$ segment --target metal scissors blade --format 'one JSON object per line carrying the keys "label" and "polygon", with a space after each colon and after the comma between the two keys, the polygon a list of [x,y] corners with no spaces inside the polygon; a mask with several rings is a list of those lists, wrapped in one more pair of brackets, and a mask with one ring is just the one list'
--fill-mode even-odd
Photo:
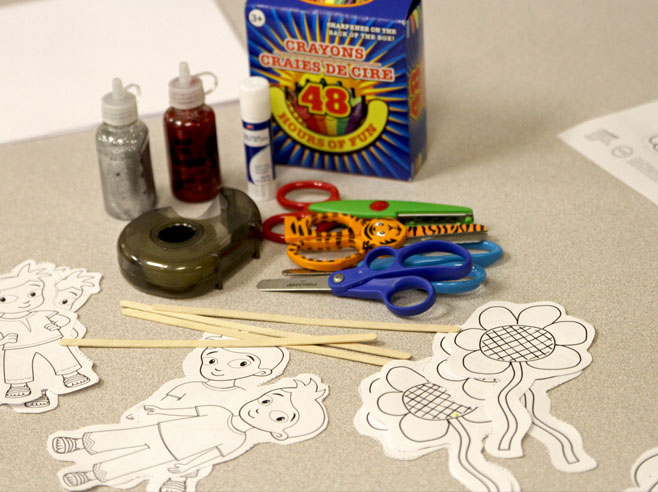
{"label": "metal scissors blade", "polygon": [[[469,275],[472,269],[472,258],[467,250],[456,244],[442,241],[427,241],[397,249],[387,246],[376,248],[367,254],[363,265],[330,274],[279,279],[261,281],[258,285],[259,290],[305,292],[331,291],[335,296],[378,300],[383,302],[392,313],[402,316],[412,316],[427,311],[436,301],[436,293],[431,281],[444,280],[455,280]],[[405,266],[404,262],[408,257],[429,252],[446,252],[460,257],[460,262],[455,264],[422,266]],[[413,306],[399,306],[393,303],[393,295],[406,290],[421,290],[427,294],[425,300]],[[382,256],[389,256],[393,258],[392,264],[382,269],[374,270],[370,268],[370,264]]]}
{"label": "metal scissors blade", "polygon": [[294,277],[278,279],[268,279],[260,281],[257,285],[257,288],[262,291],[277,292],[331,292],[328,282],[329,275],[325,273],[319,275],[310,277],[304,277],[300,278]]}

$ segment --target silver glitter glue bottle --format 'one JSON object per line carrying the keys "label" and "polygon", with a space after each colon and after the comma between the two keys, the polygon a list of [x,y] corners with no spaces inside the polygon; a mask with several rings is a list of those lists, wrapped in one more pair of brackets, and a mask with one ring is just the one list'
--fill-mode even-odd
{"label": "silver glitter glue bottle", "polygon": [[103,123],[98,127],[95,138],[101,178],[102,191],[105,209],[109,215],[119,219],[131,220],[154,208],[156,201],[156,197],[150,153],[148,129],[144,123],[138,119],[136,96],[127,90],[134,87],[138,93],[140,88],[133,84],[124,87],[119,78],[114,78],[111,92],[102,97],[102,115]]}

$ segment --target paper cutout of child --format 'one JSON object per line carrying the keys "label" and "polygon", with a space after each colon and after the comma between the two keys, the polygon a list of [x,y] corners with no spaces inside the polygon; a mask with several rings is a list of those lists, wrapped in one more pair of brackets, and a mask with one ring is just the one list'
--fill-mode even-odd
{"label": "paper cutout of child", "polygon": [[[284,370],[288,360],[288,351],[277,347],[232,349],[224,348],[205,348],[198,357],[198,350],[190,354],[197,364],[199,359],[201,364],[192,370],[188,361],[184,364],[187,375],[194,380],[174,381],[174,385],[166,384],[150,398],[125,414],[122,420],[126,422],[137,420],[142,421],[143,409],[150,402],[177,408],[196,407],[221,404],[226,405],[238,398],[249,389],[277,376]],[[171,476],[160,486],[160,492],[185,492],[188,479],[198,477],[198,468],[183,476]],[[159,420],[156,416],[146,420]]]}
{"label": "paper cutout of child", "polygon": [[[69,312],[75,320],[66,326],[67,331],[66,336],[70,338],[79,338],[85,334],[86,329],[74,313],[87,302],[90,296],[99,292],[101,273],[90,273],[83,269],[70,269],[66,267],[59,267],[54,269],[54,274],[61,278],[55,281],[55,293],[50,303],[59,311]],[[51,397],[46,389],[42,389],[41,394],[38,398],[24,403],[23,406],[29,409],[42,409],[51,405]]]}
{"label": "paper cutout of child", "polygon": [[76,489],[133,480],[154,467],[166,465],[170,473],[181,475],[205,465],[220,463],[237,457],[256,444],[266,442],[289,444],[312,438],[321,432],[327,425],[327,413],[322,401],[327,393],[327,388],[315,375],[301,375],[294,379],[285,380],[252,394],[259,396],[244,403],[236,414],[219,405],[172,409],[149,405],[145,406],[146,413],[178,417],[150,425],[130,427],[120,424],[101,430],[96,429],[77,435],[51,436],[50,446],[55,455],[68,455],[88,469],[64,473],[61,478],[66,487]]}
{"label": "paper cutout of child", "polygon": [[0,277],[0,345],[4,351],[4,362],[3,371],[5,383],[10,385],[5,395],[7,399],[23,398],[31,394],[30,382],[34,381],[34,360],[38,354],[47,361],[57,375],[61,376],[65,388],[71,388],[87,383],[90,379],[79,372],[82,367],[72,351],[67,347],[59,345],[58,341],[62,336],[61,329],[75,322],[75,316],[49,309],[39,309],[45,302],[44,291],[45,285],[42,279],[50,274],[42,268],[34,268],[34,262],[26,262],[14,273]]}

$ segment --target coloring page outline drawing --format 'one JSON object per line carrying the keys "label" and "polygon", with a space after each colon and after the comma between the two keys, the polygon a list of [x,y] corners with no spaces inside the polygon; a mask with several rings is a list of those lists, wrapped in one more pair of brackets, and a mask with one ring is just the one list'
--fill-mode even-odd
{"label": "coloring page outline drawing", "polygon": [[[143,408],[149,405],[161,405],[173,408],[220,404],[234,411],[242,396],[248,389],[257,387],[281,375],[289,362],[289,352],[286,348],[276,347],[229,349],[212,348],[195,349],[186,356],[182,364],[185,377],[169,381],[161,386],[156,392],[124,413],[120,421],[124,423],[152,423],[163,419],[163,416],[147,413]],[[159,492],[183,492],[189,489],[193,489],[200,480],[212,472],[212,467],[206,466],[181,476],[170,474],[159,488]],[[205,333],[202,339],[227,339],[220,336]]]}
{"label": "coloring page outline drawing", "polygon": [[158,490],[163,478],[171,474],[183,475],[193,468],[204,468],[236,458],[257,444],[267,442],[288,445],[315,437],[326,428],[328,420],[323,400],[328,395],[328,387],[316,375],[302,374],[292,378],[285,378],[270,384],[251,389],[245,394],[237,414],[225,407],[208,405],[200,407],[170,409],[146,404],[146,413],[166,415],[169,419],[154,423],[130,426],[125,424],[91,426],[73,431],[59,431],[48,438],[48,449],[52,457],[61,461],[73,461],[76,463],[58,472],[61,484],[68,490],[82,490],[102,484],[117,488],[128,488],[146,480],[148,490]]}
{"label": "coloring page outline drawing", "polygon": [[[491,425],[484,409],[459,403],[470,400],[470,395],[460,394],[461,381],[448,380],[443,378],[437,368],[440,364],[442,353],[431,358],[416,362],[396,361],[388,364],[378,373],[364,380],[360,387],[363,409],[353,420],[359,432],[379,440],[388,456],[399,459],[414,459],[433,451],[447,447],[449,454],[449,466],[452,476],[471,490],[502,491],[521,489],[513,475],[503,468],[486,460],[482,454],[483,440],[490,431]],[[376,424],[381,424],[382,429],[375,432]]]}
{"label": "coloring page outline drawing", "polygon": [[19,413],[38,413],[55,409],[58,404],[57,396],[79,390],[97,383],[99,379],[92,368],[93,362],[76,347],[66,347],[59,345],[58,340],[63,337],[83,337],[86,331],[76,312],[92,295],[100,291],[101,274],[88,272],[83,268],[74,269],[58,267],[51,263],[37,263],[32,260],[27,260],[18,265],[9,273],[0,276],[0,350],[2,354],[2,382],[4,386],[0,391],[0,404],[6,404]]}
{"label": "coloring page outline drawing", "polygon": [[[575,427],[557,418],[551,414],[551,403],[547,393],[551,389],[579,376],[582,371],[563,376],[541,379],[537,379],[521,399],[529,414],[532,424],[528,432],[530,436],[543,444],[547,450],[552,463],[557,470],[565,472],[581,472],[588,471],[596,467],[597,463],[584,449],[582,437]],[[497,391],[502,384],[492,380],[483,385],[486,380],[475,380],[471,378],[466,378],[463,384],[464,392],[484,405],[488,391]],[[434,353],[448,353],[448,339],[452,340],[456,334],[443,334],[439,333],[435,337],[433,344]],[[459,378],[450,374],[445,363],[441,363],[437,368],[445,379],[459,380]]]}
{"label": "coloring page outline drawing", "polygon": [[594,328],[586,322],[567,315],[563,307],[551,302],[540,302],[523,305],[499,301],[484,304],[476,310],[453,338],[448,339],[448,350],[451,354],[448,360],[448,368],[451,373],[469,378],[486,378],[504,382],[498,394],[489,393],[486,406],[493,423],[493,431],[485,443],[486,451],[496,457],[519,457],[523,455],[521,442],[532,424],[531,417],[520,399],[537,379],[549,379],[580,372],[591,363],[592,358],[588,351],[594,337]]}

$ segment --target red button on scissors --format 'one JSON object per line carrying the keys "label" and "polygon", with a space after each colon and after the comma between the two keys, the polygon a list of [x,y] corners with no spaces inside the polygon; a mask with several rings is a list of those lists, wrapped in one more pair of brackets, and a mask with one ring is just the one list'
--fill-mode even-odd
{"label": "red button on scissors", "polygon": [[[308,208],[311,204],[316,202],[305,202],[289,200],[286,195],[293,191],[305,189],[314,189],[327,191],[331,194],[327,199],[322,201],[334,201],[340,199],[339,192],[336,187],[328,183],[320,181],[295,181],[282,186],[278,191],[276,196],[277,200],[281,206],[289,210],[294,210],[291,212],[275,215],[267,219],[263,224],[263,236],[269,240],[280,243],[285,244],[285,239],[283,234],[274,233],[272,230],[275,226],[284,222],[286,216],[294,216],[299,218],[310,214]],[[319,224],[317,230],[327,230],[334,226],[332,224]]]}

